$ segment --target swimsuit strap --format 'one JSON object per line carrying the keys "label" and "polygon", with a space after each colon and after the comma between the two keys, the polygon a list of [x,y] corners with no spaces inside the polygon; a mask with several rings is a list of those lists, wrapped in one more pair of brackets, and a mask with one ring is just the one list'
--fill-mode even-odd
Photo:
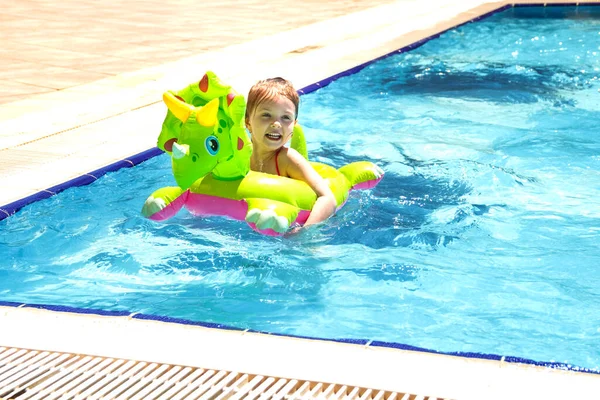
{"label": "swimsuit strap", "polygon": [[278,176],[281,176],[278,165],[278,156],[282,148],[280,148],[277,152],[275,156],[275,161],[276,171]]}

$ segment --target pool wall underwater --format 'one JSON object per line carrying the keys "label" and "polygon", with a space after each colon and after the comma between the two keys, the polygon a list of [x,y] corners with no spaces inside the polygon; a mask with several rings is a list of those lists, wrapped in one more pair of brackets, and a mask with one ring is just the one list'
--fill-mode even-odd
{"label": "pool wall underwater", "polygon": [[[0,207],[0,220],[7,218],[27,205],[50,197],[72,187],[87,185],[93,182],[109,172],[117,171],[122,168],[130,168],[162,153],[159,149],[153,148],[76,178],[4,206]],[[442,352],[403,344],[369,340],[365,339],[324,339],[316,337],[312,337],[276,334],[248,329],[243,331],[262,333],[280,336],[285,336],[332,341],[379,347],[385,347],[467,357],[535,365],[553,368],[600,374],[600,371],[582,368],[562,363],[537,361],[518,357],[490,354],[463,352]],[[194,325],[220,329],[241,330],[237,328],[220,324],[197,322],[182,319],[145,314],[137,314],[124,311],[109,311],[40,304],[31,304],[0,301],[0,306],[33,308],[61,312],[70,312],[117,317],[126,317],[144,320],[150,320],[187,325]],[[417,48],[447,31],[445,30],[363,64],[357,66],[305,87],[299,90],[299,94],[307,94],[315,91],[342,77],[354,74],[378,60],[395,54],[407,52]],[[515,4],[503,6],[489,13],[477,17],[465,23],[473,22],[513,7],[539,7],[539,4]],[[573,6],[575,3],[559,3],[552,6]],[[580,6],[587,5],[598,5],[598,3],[576,3]]]}

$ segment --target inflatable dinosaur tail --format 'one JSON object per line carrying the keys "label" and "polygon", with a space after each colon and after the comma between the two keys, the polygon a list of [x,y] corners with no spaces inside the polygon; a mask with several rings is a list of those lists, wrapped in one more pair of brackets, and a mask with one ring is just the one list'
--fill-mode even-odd
{"label": "inflatable dinosaur tail", "polygon": [[305,136],[302,128],[300,124],[296,124],[294,127],[290,147],[297,151],[308,161],[308,155]]}
{"label": "inflatable dinosaur tail", "polygon": [[384,171],[372,162],[364,161],[359,161],[344,166],[338,169],[348,180],[351,184],[353,190],[359,190],[370,189],[376,186],[383,177]]}

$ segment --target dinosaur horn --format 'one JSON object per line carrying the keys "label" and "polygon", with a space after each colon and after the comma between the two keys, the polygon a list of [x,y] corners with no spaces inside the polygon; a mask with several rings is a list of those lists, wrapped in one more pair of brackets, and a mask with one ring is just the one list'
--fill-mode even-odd
{"label": "dinosaur horn", "polygon": [[175,142],[174,144],[173,142],[173,148],[172,155],[174,159],[181,159],[187,155],[189,154],[189,145],[185,144],[181,145]]}
{"label": "dinosaur horn", "polygon": [[215,98],[210,101],[199,110],[196,114],[196,119],[199,124],[206,127],[210,127],[214,126],[217,122],[217,115],[219,107],[219,99]]}
{"label": "dinosaur horn", "polygon": [[194,107],[177,98],[176,96],[169,92],[165,92],[163,95],[163,100],[166,105],[176,118],[185,123],[189,117]]}

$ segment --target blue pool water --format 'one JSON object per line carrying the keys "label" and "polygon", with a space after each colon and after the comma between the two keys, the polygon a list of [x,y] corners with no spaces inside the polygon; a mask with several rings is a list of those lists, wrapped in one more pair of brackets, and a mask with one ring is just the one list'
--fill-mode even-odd
{"label": "blue pool water", "polygon": [[155,223],[139,216],[143,201],[154,189],[173,184],[168,157],[158,156],[134,168],[109,173],[91,185],[69,189],[56,196],[30,205],[0,223],[0,300],[148,313],[279,333],[328,338],[360,338],[402,343],[447,352],[480,352],[568,363],[594,369],[600,369],[600,94],[600,7],[515,8],[452,30],[418,48],[380,60],[359,72],[302,97],[300,120],[306,128],[312,158],[339,166],[355,160],[374,160],[387,174],[375,190],[354,193],[344,208],[328,222],[288,239],[267,238],[251,231],[245,224],[218,218],[199,219],[184,211],[165,223]]}

